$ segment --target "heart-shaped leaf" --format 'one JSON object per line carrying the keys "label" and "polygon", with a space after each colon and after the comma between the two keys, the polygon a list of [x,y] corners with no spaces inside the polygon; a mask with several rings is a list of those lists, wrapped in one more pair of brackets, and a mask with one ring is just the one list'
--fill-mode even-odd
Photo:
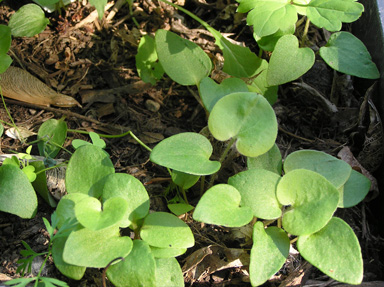
{"label": "heart-shaped leaf", "polygon": [[8,164],[0,166],[0,211],[6,212],[17,215],[22,218],[32,218],[36,214],[37,208],[37,199],[36,194],[32,186],[27,177],[18,166],[14,166],[13,164]]}
{"label": "heart-shaped leaf", "polygon": [[208,76],[212,69],[212,63],[208,55],[196,44],[188,40],[182,38],[176,34],[166,30],[160,29],[156,31],[155,41],[156,43],[156,50],[162,67],[169,77],[176,82],[182,85],[199,85],[200,81],[205,77]]}
{"label": "heart-shaped leaf", "polygon": [[233,186],[225,184],[220,184],[214,186],[205,192],[197,205],[193,214],[193,218],[198,221],[210,224],[221,225],[229,227],[240,227],[250,222],[253,218],[252,211],[248,206],[240,207],[241,196],[238,190]]}
{"label": "heart-shaped leaf", "polygon": [[212,146],[207,138],[200,134],[187,132],[189,133],[181,133],[170,137],[162,141],[154,147],[150,156],[150,160],[155,163],[175,170],[194,175],[208,175],[217,172],[220,168],[220,163],[216,161],[210,161],[209,159],[213,150]]}
{"label": "heart-shaped leaf", "polygon": [[65,276],[75,280],[80,280],[83,276],[85,272],[86,268],[86,267],[77,266],[66,263],[63,259],[63,253],[65,245],[66,242],[68,237],[58,237],[60,238],[55,238],[52,245],[52,255],[54,263],[57,269]]}
{"label": "heart-shaped leaf", "polygon": [[296,169],[306,169],[311,170],[318,173],[322,175],[329,181],[337,188],[342,187],[346,182],[350,176],[352,168],[345,162],[332,156],[320,151],[310,150],[300,150],[292,153],[285,159],[284,164],[284,170],[286,174]]}
{"label": "heart-shaped leaf", "polygon": [[150,245],[155,247],[166,248],[188,248],[194,246],[194,238],[192,232],[187,224],[174,215],[169,213],[163,212],[156,212],[148,215],[145,219],[142,227],[140,232],[141,238],[145,241]]}
{"label": "heart-shaped leaf", "polygon": [[371,181],[366,177],[362,174],[352,169],[351,174],[349,178],[343,187],[339,189],[340,193],[340,198],[339,202],[338,207],[346,208],[354,206],[361,202],[365,197],[369,191],[371,186]]}
{"label": "heart-shaped leaf", "polygon": [[281,177],[275,173],[262,169],[254,169],[241,172],[229,178],[228,183],[236,188],[240,192],[241,196],[240,205],[250,207],[255,217],[266,219],[275,219],[280,217],[282,212],[281,207],[276,197],[276,188]]}
{"label": "heart-shaped leaf", "polygon": [[99,147],[92,145],[86,145],[77,149],[71,157],[67,168],[65,181],[66,183],[66,188],[68,193],[84,193],[95,197],[99,197],[102,195],[103,187],[106,176],[115,172],[114,166],[107,153]]}
{"label": "heart-shaped leaf", "polygon": [[215,138],[220,141],[225,141],[235,137],[236,140],[236,148],[243,155],[255,157],[267,152],[274,144],[277,134],[277,123],[276,116],[272,108],[266,99],[261,95],[254,93],[233,93],[226,96],[219,100],[213,108],[208,120],[208,126],[210,131]]}
{"label": "heart-shaped leaf", "polygon": [[237,11],[241,13],[245,13],[251,10],[248,14],[247,19],[247,24],[253,26],[254,32],[259,38],[273,34],[279,30],[286,30],[296,24],[298,18],[296,8],[291,4],[292,2],[288,0],[237,0],[240,4]]}
{"label": "heart-shaped leaf", "polygon": [[278,272],[285,262],[289,254],[290,241],[285,231],[277,227],[272,226],[265,229],[262,222],[258,221],[254,226],[253,235],[253,245],[251,250],[249,272],[250,270],[250,278],[252,286],[257,286],[261,285],[273,276],[277,272]]}
{"label": "heart-shaped leaf", "polygon": [[299,236],[297,243],[297,246],[300,253],[305,259],[324,273],[337,281],[344,282],[350,284],[361,284],[363,277],[363,263],[359,241],[350,226],[341,219],[334,216],[325,227],[316,233],[305,236]]}
{"label": "heart-shaped leaf", "polygon": [[175,184],[184,189],[188,189],[195,185],[198,180],[199,180],[200,176],[189,174],[175,170],[174,169],[171,173],[172,180]]}
{"label": "heart-shaped leaf", "polygon": [[70,234],[65,244],[63,255],[63,258],[65,262],[72,265],[97,268],[104,268],[113,260],[119,257],[124,257],[128,255],[132,248],[132,240],[128,237],[119,237],[119,229],[116,225],[112,227],[96,231],[85,228],[74,231]]}
{"label": "heart-shaped leaf", "polygon": [[181,287],[185,287],[184,280],[182,271],[178,262],[175,258],[155,258],[156,262],[156,272],[155,270],[156,278],[156,286],[164,286]]}
{"label": "heart-shaped leaf", "polygon": [[87,197],[80,201],[75,205],[75,213],[76,217],[81,224],[85,227],[92,230],[100,230],[117,224],[122,221],[125,215],[128,208],[128,202],[124,198],[118,197],[113,197],[109,199],[104,202],[103,207],[99,200],[93,197]]}
{"label": "heart-shaped leaf", "polygon": [[270,35],[262,37],[258,37],[254,32],[254,37],[258,44],[260,48],[266,51],[273,51],[277,42],[281,37],[285,35],[294,34],[296,25],[291,25],[293,26],[287,27],[287,30],[282,31],[280,29],[274,33]]}
{"label": "heart-shaped leaf", "polygon": [[320,48],[319,54],[329,66],[340,72],[362,78],[372,79],[376,79],[380,77],[380,74],[374,62],[372,61],[371,56],[364,43],[352,34],[347,32],[339,32],[332,35],[325,46]]}
{"label": "heart-shaped leaf", "polygon": [[302,169],[297,169],[286,174],[280,181],[277,187],[277,197],[280,203],[284,205],[289,206],[283,214],[282,223],[285,230],[289,233],[295,235],[306,235],[314,233],[321,229],[328,223],[336,209],[339,201],[339,191],[323,176],[313,171]]}
{"label": "heart-shaped leaf", "polygon": [[207,77],[201,80],[200,87],[200,94],[204,105],[208,112],[212,112],[211,111],[216,102],[226,95],[237,92],[248,92],[248,88],[244,81],[238,78],[229,78],[225,79],[218,85],[212,78]]}
{"label": "heart-shaped leaf", "polygon": [[364,6],[360,3],[355,0],[335,0],[331,1],[325,0],[312,0],[307,6],[306,13],[309,20],[315,25],[320,28],[324,28],[329,31],[339,31],[342,27],[342,22],[346,23],[350,23],[358,19],[361,15],[364,10]]}
{"label": "heart-shaped leaf", "polygon": [[36,172],[36,178],[32,183],[33,187],[38,194],[52,207],[56,207],[57,205],[56,201],[55,200],[52,196],[47,187],[47,178],[45,170],[46,168],[43,162],[41,161],[32,161],[28,164],[34,167]]}
{"label": "heart-shaped leaf", "polygon": [[11,16],[8,26],[11,28],[11,32],[13,36],[18,37],[32,37],[37,34],[43,31],[49,22],[49,20],[45,16],[44,12],[38,5],[34,4],[27,4],[23,6]]}
{"label": "heart-shaped leaf", "polygon": [[12,59],[9,55],[5,54],[0,54],[0,74],[4,73],[10,66],[13,60]]}
{"label": "heart-shaped leaf", "polygon": [[68,194],[61,198],[58,204],[56,209],[56,213],[58,218],[58,222],[57,227],[60,229],[65,222],[71,220],[78,220],[76,219],[75,210],[75,205],[82,200],[88,197],[88,195],[81,193],[75,193],[71,194]]}
{"label": "heart-shaped leaf", "polygon": [[40,127],[37,136],[38,140],[42,140],[38,144],[39,153],[41,156],[55,158],[61,149],[61,147],[64,143],[67,136],[67,125],[63,118],[59,120],[51,119],[43,123]]}
{"label": "heart-shaped leaf", "polygon": [[262,95],[266,98],[271,105],[273,105],[277,100],[278,96],[277,94],[278,90],[278,86],[270,86],[267,82],[267,74],[268,68],[267,70],[268,65],[266,65],[266,67],[258,76],[254,78],[250,84],[249,83],[248,88],[250,92],[254,92]]}
{"label": "heart-shaped leaf", "polygon": [[149,211],[149,207],[150,203],[148,194],[142,183],[134,177],[128,174],[118,173],[110,174],[106,179],[103,191],[102,198],[104,202],[108,201],[109,199],[117,197],[125,199],[128,204],[126,213],[123,222],[119,225],[122,227],[127,227],[132,224],[138,224],[138,220],[143,218],[147,215]]}
{"label": "heart-shaped leaf", "polygon": [[177,216],[179,216],[188,212],[194,209],[194,207],[188,204],[182,203],[178,203],[174,204],[168,204],[167,206],[171,212],[175,214]]}
{"label": "heart-shaped leaf", "polygon": [[275,143],[273,146],[268,152],[257,157],[248,157],[247,160],[247,165],[248,169],[263,169],[279,174],[277,175],[281,175],[282,171],[282,158],[281,153],[277,145]]}
{"label": "heart-shaped leaf", "polygon": [[280,85],[295,80],[304,74],[313,66],[315,59],[315,53],[309,48],[299,48],[298,39],[293,35],[285,35],[280,38],[276,44],[270,60],[267,75],[267,81],[269,85],[274,86]]}
{"label": "heart-shaped leaf", "polygon": [[175,257],[179,256],[183,254],[187,251],[187,248],[163,248],[155,247],[151,246],[151,250],[154,257],[157,258],[168,258]]}
{"label": "heart-shaped leaf", "polygon": [[116,264],[110,266],[107,271],[107,275],[109,279],[115,286],[125,287],[138,286],[142,286],[155,287],[156,285],[155,271],[156,267],[156,263],[149,246],[147,243],[141,240],[133,240],[133,246],[132,251],[122,260]]}

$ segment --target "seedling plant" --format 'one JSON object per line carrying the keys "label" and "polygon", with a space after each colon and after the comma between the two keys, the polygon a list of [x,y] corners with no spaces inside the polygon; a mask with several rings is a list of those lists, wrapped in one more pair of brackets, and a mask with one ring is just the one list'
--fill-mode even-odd
{"label": "seedling plant", "polygon": [[[195,85],[208,116],[208,128],[200,133],[187,132],[175,135],[163,140],[151,150],[149,160],[168,169],[173,181],[183,195],[168,207],[177,215],[193,210],[193,220],[228,227],[239,227],[251,224],[253,229],[249,271],[252,285],[257,286],[265,282],[283,266],[289,254],[290,246],[294,245],[306,260],[333,279],[352,284],[360,284],[363,276],[363,263],[359,243],[353,231],[345,221],[333,215],[338,208],[352,207],[362,201],[370,189],[370,181],[343,161],[319,151],[301,150],[288,155],[283,164],[279,149],[275,143],[278,129],[276,116],[271,105],[276,101],[278,85],[296,80],[311,68],[315,60],[314,50],[302,46],[306,37],[306,31],[300,42],[294,34],[299,14],[306,22],[305,32],[310,22],[333,33],[326,45],[320,48],[319,54],[329,66],[340,72],[369,79],[379,78],[379,73],[364,45],[351,33],[339,31],[344,23],[349,23],[358,19],[365,8],[356,1],[325,0],[272,2],[268,1],[239,1],[238,12],[248,13],[247,24],[252,25],[260,53],[256,55],[247,48],[233,44],[218,31],[185,9],[165,0],[160,0],[177,8],[197,21],[211,33],[224,56],[223,71],[230,76],[218,84],[210,76],[213,64],[207,54],[197,45],[167,30],[159,29],[154,36],[145,35],[141,38],[136,59],[137,70],[143,80],[154,84],[166,74],[174,81],[184,86]],[[92,143],[74,142],[75,151],[68,163],[66,175],[67,194],[58,203],[52,225],[65,234],[52,241],[51,251],[55,265],[66,276],[78,280],[82,278],[86,268],[107,268],[106,275],[115,286],[165,286],[184,286],[180,267],[175,258],[194,245],[193,235],[188,225],[173,214],[164,212],[149,213],[149,197],[143,185],[131,175],[116,173],[103,141],[93,133]],[[24,201],[23,214],[19,205],[12,210],[0,209],[27,218],[33,216],[37,207],[34,190],[26,174],[13,164],[4,164],[0,170],[3,188],[11,191],[8,196],[23,200],[11,186],[16,175],[25,186],[21,194],[27,193],[31,201]],[[66,136],[65,121],[50,122],[39,130],[39,152],[49,160],[55,157]],[[247,158],[247,169],[232,176],[225,182],[216,184],[215,180],[225,160],[232,153],[238,153]],[[12,20],[9,25],[0,27],[1,36],[7,39],[0,47],[3,71],[10,62],[7,53],[12,35],[17,36],[17,20]],[[200,180],[201,196],[196,207],[189,205],[186,191]],[[93,1],[101,16],[105,2]],[[121,236],[119,229],[132,229],[132,236]],[[224,147],[221,151],[215,151],[212,142],[221,142]],[[263,51],[272,52],[269,59],[262,58]],[[45,27],[45,17],[39,17],[40,24]],[[69,229],[65,227],[68,222],[76,223]],[[43,191],[44,196],[49,202],[49,193]],[[44,164],[37,173],[43,174]]]}

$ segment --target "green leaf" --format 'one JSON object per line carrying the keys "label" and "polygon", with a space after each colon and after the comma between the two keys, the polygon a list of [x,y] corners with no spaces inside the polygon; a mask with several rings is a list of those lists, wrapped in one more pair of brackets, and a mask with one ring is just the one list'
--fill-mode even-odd
{"label": "green leaf", "polygon": [[88,145],[79,147],[71,157],[67,168],[65,181],[68,194],[69,193],[84,193],[95,197],[99,197],[102,195],[103,187],[106,176],[115,172],[113,164],[110,159],[108,154],[105,151],[98,147],[93,145]]}
{"label": "green leaf", "polygon": [[273,34],[280,30],[286,30],[293,26],[297,21],[298,18],[296,8],[292,5],[290,0],[237,0],[240,4],[236,12],[245,13],[249,11],[247,18],[247,24],[253,26],[254,32],[259,38]]}
{"label": "green leaf", "polygon": [[46,157],[55,158],[61,149],[61,147],[64,143],[67,136],[67,125],[63,118],[59,120],[54,119],[50,119],[43,123],[40,127],[38,131],[37,139],[42,141],[38,142],[39,155]]}
{"label": "green leaf", "polygon": [[4,131],[4,127],[0,122],[0,137],[3,135]]}
{"label": "green leaf", "polygon": [[295,80],[304,74],[313,66],[315,59],[315,54],[309,47],[299,48],[299,43],[297,38],[293,35],[285,35],[279,39],[277,43],[270,59],[267,75],[267,83],[272,86],[280,85]]}
{"label": "green leaf", "polygon": [[233,93],[226,96],[219,100],[214,107],[208,119],[208,126],[210,131],[215,138],[220,141],[225,141],[235,137],[236,140],[236,148],[243,155],[255,157],[267,152],[273,145],[277,135],[277,123],[276,116],[272,108],[266,99],[261,95],[254,93]]}
{"label": "green leaf", "polygon": [[5,54],[8,52],[11,45],[11,31],[10,27],[1,24],[0,27],[0,54]]}
{"label": "green leaf", "polygon": [[238,78],[230,78],[224,79],[219,85],[212,79],[208,77],[201,80],[200,87],[199,87],[201,98],[205,107],[208,112],[211,112],[213,107],[217,102],[219,100],[225,96],[232,93],[239,92],[248,92],[248,88],[244,81]]}
{"label": "green leaf", "polygon": [[289,254],[290,241],[286,233],[280,228],[273,226],[265,229],[262,222],[258,221],[254,226],[253,233],[253,245],[251,250],[249,271],[250,273],[250,278],[252,286],[257,286],[261,285],[269,279],[276,273],[278,272],[285,262]]}
{"label": "green leaf", "polygon": [[117,224],[121,222],[125,215],[128,208],[128,202],[124,198],[118,197],[113,197],[105,201],[102,206],[100,201],[93,197],[87,197],[79,201],[75,206],[75,213],[76,217],[81,224],[85,227],[92,230],[101,230]]}
{"label": "green leaf", "polygon": [[185,286],[184,283],[184,279],[182,271],[178,262],[175,258],[155,258],[156,264],[156,268],[155,272],[156,276],[156,287],[166,287],[170,286],[175,287],[181,287]]}
{"label": "green leaf", "polygon": [[369,192],[371,185],[371,181],[366,177],[362,174],[352,169],[351,174],[349,178],[345,184],[339,191],[341,192],[338,207],[346,208],[354,206],[361,202]]}
{"label": "green leaf", "polygon": [[183,38],[172,32],[166,30],[158,29],[155,37],[156,49],[161,65],[170,78],[181,85],[198,85],[203,78],[209,75],[212,69],[212,63],[208,55],[196,44]]}
{"label": "green leaf", "polygon": [[282,158],[281,153],[277,145],[275,143],[272,148],[267,152],[257,157],[248,157],[247,160],[247,165],[248,169],[263,169],[279,174],[277,175],[281,175],[282,171]]}
{"label": "green leaf", "polygon": [[19,9],[16,13],[11,16],[8,26],[11,28],[11,34],[16,37],[31,37],[42,32],[50,21],[45,17],[44,11],[38,5],[34,4],[26,4]]}
{"label": "green leaf", "polygon": [[102,139],[100,137],[97,133],[93,132],[90,132],[89,135],[91,139],[92,143],[83,140],[77,139],[76,139],[72,141],[72,146],[76,149],[77,149],[82,146],[87,145],[92,145],[105,149],[106,145],[105,141]]}
{"label": "green leaf", "polygon": [[258,37],[254,32],[254,37],[258,44],[260,48],[266,51],[273,51],[275,48],[277,42],[282,36],[291,34],[292,35],[294,34],[295,30],[295,25],[293,25],[284,30],[280,30],[280,29],[274,33],[270,35],[262,37]]}
{"label": "green leaf", "polygon": [[35,180],[37,176],[35,172],[35,167],[31,165],[29,165],[25,166],[22,170],[24,174],[25,173],[27,175],[28,179],[31,183]]}
{"label": "green leaf", "polygon": [[248,91],[253,92],[263,95],[272,106],[277,100],[278,96],[278,86],[270,86],[267,82],[268,65],[266,65],[266,69],[262,71],[259,75],[250,82],[248,86]]}
{"label": "green leaf", "polygon": [[380,77],[380,74],[375,64],[372,60],[369,52],[365,46],[360,40],[350,33],[346,32],[339,32],[332,35],[325,46],[320,48],[319,54],[329,66],[340,72],[362,78],[372,79],[376,79]]}
{"label": "green leaf", "polygon": [[78,266],[98,268],[104,268],[113,260],[119,257],[124,257],[128,255],[132,248],[132,240],[128,237],[119,237],[119,227],[113,226],[108,228],[96,231],[85,228],[73,231],[69,236],[65,244],[65,247],[63,253],[63,258],[66,263]]}
{"label": "green leaf", "polygon": [[277,187],[277,197],[280,203],[289,207],[284,211],[282,222],[284,229],[289,233],[295,235],[307,235],[316,232],[322,228],[328,223],[336,209],[339,199],[339,192],[325,177],[313,171],[302,169],[297,169],[286,174],[280,181]]}
{"label": "green leaf", "polygon": [[228,183],[236,188],[241,195],[240,206],[248,206],[253,211],[253,216],[264,219],[276,219],[280,217],[282,213],[280,205],[276,197],[276,188],[281,177],[275,173],[262,169],[254,169],[241,172],[229,178]]}
{"label": "green leaf", "polygon": [[88,196],[87,194],[79,193],[71,193],[73,194],[68,194],[61,198],[57,206],[56,211],[58,219],[58,222],[57,226],[60,230],[62,226],[63,226],[65,222],[67,222],[71,220],[78,220],[76,219],[75,210],[75,205],[79,202],[85,198],[89,197]]}
{"label": "green leaf", "polygon": [[150,203],[148,194],[143,184],[139,180],[132,176],[128,174],[119,173],[109,174],[106,179],[105,184],[103,190],[102,198],[104,202],[110,199],[115,197],[122,198],[128,203],[128,207],[123,221],[120,226],[123,227],[127,227],[133,223],[137,225],[139,220],[143,218],[148,214],[149,210]]}
{"label": "green leaf", "polygon": [[4,159],[3,164],[2,162],[3,167],[5,165],[12,165],[20,169],[20,164],[19,160],[16,156],[12,156],[9,158]]}
{"label": "green leaf", "polygon": [[184,189],[188,189],[195,185],[198,180],[199,180],[200,176],[190,174],[182,172],[175,170],[174,169],[171,173],[171,177],[173,182],[178,186]]}
{"label": "green leaf", "polygon": [[104,10],[107,3],[107,0],[89,0],[89,3],[95,7],[98,13],[99,19],[103,19],[102,18],[104,14]]}
{"label": "green leaf", "polygon": [[161,79],[164,73],[164,71],[161,65],[158,61],[158,56],[155,47],[155,42],[154,38],[148,35],[144,35],[140,40],[138,48],[138,52],[135,57],[137,70],[140,77],[144,82],[149,83],[155,85],[157,80]]}
{"label": "green leaf", "polygon": [[12,59],[9,55],[5,54],[0,54],[0,76],[1,78],[1,74],[5,72],[11,64],[13,60]]}
{"label": "green leaf", "polygon": [[141,238],[145,241],[150,245],[155,247],[166,248],[188,248],[194,246],[194,238],[192,232],[187,224],[174,215],[164,212],[156,212],[148,215],[145,219],[142,227],[140,233]]}
{"label": "green leaf", "polygon": [[110,266],[107,271],[107,275],[110,281],[116,286],[122,287],[124,286],[128,287],[135,286],[145,286],[147,287],[156,286],[156,280],[155,275],[156,263],[149,246],[147,243],[141,240],[133,240],[133,246],[132,251],[122,260],[115,264]]}
{"label": "green leaf", "polygon": [[155,163],[178,171],[194,175],[208,175],[217,172],[220,168],[220,163],[216,161],[210,161],[209,159],[212,153],[213,149],[208,139],[201,135],[200,134],[188,132],[189,133],[183,133],[177,134],[165,139],[155,146],[152,151],[150,156],[150,160]]}
{"label": "green leaf", "polygon": [[34,167],[37,174],[35,175],[37,175],[36,179],[32,182],[33,187],[38,194],[52,207],[56,207],[57,204],[55,200],[52,196],[47,187],[47,181],[46,172],[44,171],[45,167],[44,163],[41,161],[32,161],[28,164]]}
{"label": "green leaf", "polygon": [[18,279],[13,279],[3,283],[4,284],[8,286],[19,287],[23,287],[27,285],[27,284],[36,280],[36,278],[16,278]]}
{"label": "green leaf", "polygon": [[75,280],[80,280],[83,276],[85,272],[86,268],[87,267],[84,267],[73,265],[66,263],[63,259],[63,253],[65,245],[66,242],[68,237],[61,237],[56,239],[53,243],[52,248],[52,255],[54,263],[57,269],[65,276]]}
{"label": "green leaf", "polygon": [[239,206],[241,201],[241,194],[235,187],[225,184],[220,184],[212,187],[204,193],[196,207],[193,216],[194,220],[210,224],[221,225],[228,227],[240,227],[250,222],[253,217],[251,208],[247,206]]}
{"label": "green leaf", "polygon": [[334,279],[338,281],[350,284],[361,284],[363,277],[363,263],[360,246],[357,238],[350,226],[341,219],[334,216],[326,226],[317,233],[305,236],[299,236],[297,243],[297,246],[300,253],[305,259],[324,273]]}
{"label": "green leaf", "polygon": [[284,164],[284,170],[286,174],[296,169],[306,169],[311,170],[318,173],[322,175],[329,181],[337,188],[342,187],[346,182],[350,176],[352,168],[345,162],[332,156],[320,151],[310,150],[300,150],[292,153],[285,159]]}
{"label": "green leaf", "polygon": [[364,6],[360,3],[356,2],[356,0],[311,0],[307,6],[306,13],[309,20],[315,25],[320,28],[324,28],[329,31],[339,31],[342,27],[342,22],[346,23],[350,23],[358,19],[361,15],[364,10]]}
{"label": "green leaf", "polygon": [[188,204],[182,203],[178,203],[174,204],[168,204],[167,206],[171,212],[175,214],[177,216],[179,216],[188,212],[194,209],[194,207]]}
{"label": "green leaf", "polygon": [[175,257],[179,256],[183,254],[187,251],[187,248],[162,248],[151,246],[151,251],[154,257],[157,258],[168,258]]}
{"label": "green leaf", "polygon": [[37,208],[37,199],[36,194],[33,188],[26,175],[20,169],[20,168],[11,164],[10,164],[0,166],[0,211],[6,212],[14,214],[22,218],[32,218],[36,214]]}

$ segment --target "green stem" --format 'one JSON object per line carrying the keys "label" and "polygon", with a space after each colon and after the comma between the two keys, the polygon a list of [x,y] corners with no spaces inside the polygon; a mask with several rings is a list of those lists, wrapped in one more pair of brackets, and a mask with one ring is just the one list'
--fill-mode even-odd
{"label": "green stem", "polygon": [[310,21],[307,16],[306,21],[302,37],[304,41],[307,37],[308,31],[309,29]]}
{"label": "green stem", "polygon": [[185,189],[181,187],[180,188],[181,192],[183,196],[184,201],[188,204],[189,204],[186,194]]}
{"label": "green stem", "polygon": [[66,166],[66,163],[63,163],[50,167],[43,169],[35,173],[37,175],[43,172],[45,172],[52,169],[58,168],[62,166]]}
{"label": "green stem", "polygon": [[45,254],[47,254],[40,268],[37,276],[36,279],[34,286],[35,287],[37,287],[39,283],[39,279],[41,276],[41,274],[43,270],[44,266],[45,266],[49,256],[50,256],[52,252],[50,251],[52,250],[47,250],[49,251]]}
{"label": "green stem", "polygon": [[[145,144],[131,131],[128,131],[122,134],[116,135],[98,134],[100,137],[109,138],[120,138],[129,135],[135,140],[143,147],[149,151],[150,152],[153,150],[150,148]],[[68,132],[76,133],[85,134],[89,135],[90,132],[79,130],[68,129]]]}

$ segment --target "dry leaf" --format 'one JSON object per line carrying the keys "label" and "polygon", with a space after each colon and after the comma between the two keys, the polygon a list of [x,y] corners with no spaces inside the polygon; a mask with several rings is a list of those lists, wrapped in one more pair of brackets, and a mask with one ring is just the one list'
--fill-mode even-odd
{"label": "dry leaf", "polygon": [[54,105],[60,107],[68,107],[81,106],[73,97],[58,93],[49,87],[44,83],[23,69],[10,66],[4,73],[0,75],[0,85],[4,96],[13,99],[29,103],[46,106]]}
{"label": "dry leaf", "polygon": [[8,137],[22,141],[22,139],[28,138],[28,137],[36,135],[37,134],[33,132],[26,128],[21,127],[15,128],[13,127],[6,130],[5,133]]}

